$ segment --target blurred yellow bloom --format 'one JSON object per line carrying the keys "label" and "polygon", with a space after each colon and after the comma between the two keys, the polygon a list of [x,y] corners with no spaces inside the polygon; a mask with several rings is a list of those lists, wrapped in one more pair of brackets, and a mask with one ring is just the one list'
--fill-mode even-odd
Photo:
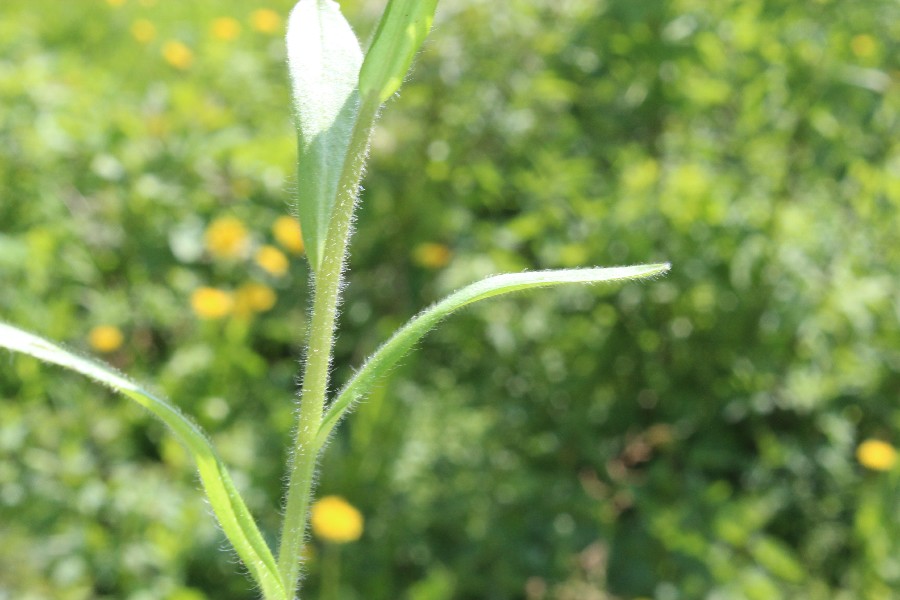
{"label": "blurred yellow bloom", "polygon": [[286,249],[294,253],[299,254],[303,252],[304,246],[300,225],[296,219],[288,216],[282,216],[276,219],[272,227],[273,234],[278,243]]}
{"label": "blurred yellow bloom", "polygon": [[231,216],[216,218],[206,229],[204,238],[206,247],[213,256],[224,258],[234,258],[240,256],[244,251],[248,242],[248,232],[240,220]]}
{"label": "blurred yellow bloom", "polygon": [[241,28],[240,23],[235,19],[231,17],[220,17],[213,20],[211,30],[214,37],[220,40],[227,41],[231,41],[235,39],[239,36]]}
{"label": "blurred yellow bloom", "polygon": [[207,287],[201,287],[194,291],[191,297],[191,303],[193,310],[198,317],[205,319],[217,319],[226,316],[231,312],[234,302],[232,296],[229,292],[215,288]]}
{"label": "blurred yellow bloom", "polygon": [[105,353],[112,352],[120,348],[124,340],[123,334],[119,328],[109,325],[102,325],[94,327],[89,333],[88,340],[90,345],[94,350]]}
{"label": "blurred yellow bloom", "polygon": [[314,503],[311,509],[311,524],[313,532],[316,536],[326,541],[337,543],[344,543],[359,540],[363,531],[363,517],[358,510],[341,497],[335,496],[326,496]]}
{"label": "blurred yellow bloom", "polygon": [[192,51],[184,43],[177,41],[169,40],[162,46],[162,54],[165,61],[172,66],[178,69],[184,70],[190,67],[193,61],[194,56]]}
{"label": "blurred yellow bloom", "polygon": [[270,34],[278,31],[281,25],[281,18],[278,13],[270,9],[259,9],[251,12],[251,26],[257,31]]}
{"label": "blurred yellow bloom", "polygon": [[248,316],[253,313],[258,312],[265,312],[274,307],[277,299],[276,293],[269,287],[263,284],[255,282],[248,282],[235,291],[234,313],[240,316]]}
{"label": "blurred yellow bloom", "polygon": [[138,19],[131,25],[130,32],[135,40],[142,43],[148,43],[154,39],[156,35],[156,29],[152,22],[146,19]]}
{"label": "blurred yellow bloom", "polygon": [[270,245],[265,245],[258,250],[255,258],[258,265],[272,275],[277,276],[283,276],[287,271],[289,266],[289,262],[286,256],[279,250],[275,247]]}
{"label": "blurred yellow bloom", "polygon": [[877,48],[877,43],[871,35],[865,34],[855,35],[851,40],[851,50],[853,54],[860,58],[871,58],[876,54]]}
{"label": "blurred yellow bloom", "polygon": [[893,468],[897,459],[897,451],[893,446],[880,440],[868,439],[861,443],[858,447],[856,453],[856,457],[860,464],[869,469],[881,471],[887,471]]}
{"label": "blurred yellow bloom", "polygon": [[170,123],[168,118],[161,114],[150,114],[146,116],[144,121],[147,133],[152,136],[162,137],[168,133],[170,129]]}
{"label": "blurred yellow bloom", "polygon": [[413,260],[419,265],[427,268],[436,269],[446,266],[450,261],[452,254],[449,248],[445,244],[431,243],[421,243],[413,251]]}

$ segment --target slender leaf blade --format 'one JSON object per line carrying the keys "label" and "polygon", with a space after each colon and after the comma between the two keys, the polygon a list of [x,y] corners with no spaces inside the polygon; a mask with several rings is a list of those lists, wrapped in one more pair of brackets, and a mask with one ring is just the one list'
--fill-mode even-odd
{"label": "slender leaf blade", "polygon": [[299,0],[290,14],[286,37],[288,61],[294,104],[295,121],[298,137],[298,177],[297,208],[308,258],[315,272],[321,265],[329,222],[333,211],[341,174],[358,112],[359,96],[357,89],[359,73],[363,58],[358,40],[341,12],[338,4],[331,0]]}
{"label": "slender leaf blade", "polygon": [[288,600],[279,576],[275,560],[220,458],[200,428],[169,402],[145,390],[109,367],[72,353],[49,341],[20,329],[0,322],[0,347],[25,354],[49,363],[55,364],[87,376],[119,392],[144,407],[166,424],[186,447],[196,462],[202,484],[220,526],[268,599]]}
{"label": "slender leaf blade", "polygon": [[416,55],[429,33],[433,23],[437,0],[389,0],[387,7],[380,21],[371,45],[367,52],[360,72],[359,85],[361,95],[366,96],[372,94],[377,96],[379,104],[384,102],[399,89]]}
{"label": "slender leaf blade", "polygon": [[357,400],[366,395],[377,380],[392,367],[430,330],[440,321],[454,312],[474,302],[500,295],[533,288],[579,283],[588,284],[645,278],[661,275],[670,269],[669,263],[621,267],[539,271],[492,276],[461,289],[423,311],[400,329],[370,357],[339,393],[327,410],[319,430],[318,441],[323,446],[335,426]]}

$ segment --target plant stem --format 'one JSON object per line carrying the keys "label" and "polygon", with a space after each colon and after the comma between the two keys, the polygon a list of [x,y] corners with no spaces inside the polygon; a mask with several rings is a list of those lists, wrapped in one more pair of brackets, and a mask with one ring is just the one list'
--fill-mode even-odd
{"label": "plant stem", "polygon": [[379,104],[369,97],[361,103],[338,188],[335,208],[328,229],[322,265],[314,277],[314,296],[312,314],[300,400],[300,407],[289,477],[278,559],[278,566],[285,588],[290,595],[299,588],[300,554],[304,541],[309,503],[317,458],[321,447],[317,440],[318,429],[321,423],[327,392],[337,310],[339,302],[343,268],[349,241],[353,212],[359,191],[359,185],[367,154],[369,139]]}
{"label": "plant stem", "polygon": [[335,543],[327,543],[323,551],[322,562],[322,573],[321,596],[322,600],[340,600],[340,545]]}

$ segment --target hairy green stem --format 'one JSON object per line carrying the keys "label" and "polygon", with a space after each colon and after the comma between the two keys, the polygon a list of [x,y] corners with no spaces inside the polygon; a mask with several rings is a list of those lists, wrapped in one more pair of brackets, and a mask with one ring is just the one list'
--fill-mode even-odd
{"label": "hairy green stem", "polygon": [[339,301],[343,267],[348,246],[354,209],[368,149],[368,142],[379,105],[376,98],[368,97],[363,99],[341,176],[335,208],[328,229],[325,251],[321,267],[314,277],[314,296],[310,331],[306,354],[295,443],[293,449],[278,558],[278,567],[286,589],[290,591],[299,590],[300,554],[304,542],[309,503],[317,458],[321,448],[317,435],[322,419],[327,393],[335,325]]}

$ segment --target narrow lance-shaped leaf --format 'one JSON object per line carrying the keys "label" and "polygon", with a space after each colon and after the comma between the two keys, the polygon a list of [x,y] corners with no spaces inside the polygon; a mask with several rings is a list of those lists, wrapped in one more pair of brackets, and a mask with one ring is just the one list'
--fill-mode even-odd
{"label": "narrow lance-shaped leaf", "polygon": [[319,430],[318,443],[323,446],[335,426],[357,400],[366,395],[377,380],[394,365],[431,329],[440,321],[454,312],[472,303],[495,296],[527,289],[577,283],[588,284],[652,277],[666,272],[671,266],[667,263],[622,267],[543,271],[496,275],[467,286],[428,308],[409,321],[372,355],[340,392],[328,409]]}
{"label": "narrow lance-shaped leaf", "polygon": [[371,45],[366,54],[359,77],[360,94],[364,96],[375,95],[381,104],[399,89],[417,53],[428,35],[433,23],[437,0],[390,0],[380,21]]}
{"label": "narrow lance-shaped leaf", "polygon": [[329,223],[333,211],[340,178],[358,111],[359,99],[357,87],[362,55],[358,40],[335,2],[331,0],[299,0],[289,17],[286,42],[298,138],[298,177],[297,208],[308,258],[315,272],[321,266]]}
{"label": "narrow lance-shaped leaf", "polygon": [[109,386],[147,409],[167,425],[187,448],[196,462],[202,485],[222,529],[262,590],[266,599],[288,600],[279,576],[275,560],[226,469],[209,441],[199,428],[170,403],[146,391],[110,368],[71,353],[44,339],[0,322],[0,347],[19,352],[70,369]]}

